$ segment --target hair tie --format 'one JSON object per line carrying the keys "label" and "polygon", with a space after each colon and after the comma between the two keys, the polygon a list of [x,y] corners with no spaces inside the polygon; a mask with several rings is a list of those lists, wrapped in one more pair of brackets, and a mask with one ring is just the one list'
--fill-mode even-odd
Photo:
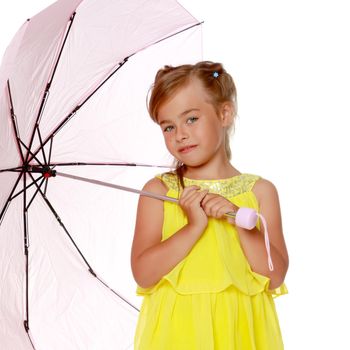
{"label": "hair tie", "polygon": [[216,71],[215,70],[212,74],[214,78],[218,78],[219,77],[219,73]]}

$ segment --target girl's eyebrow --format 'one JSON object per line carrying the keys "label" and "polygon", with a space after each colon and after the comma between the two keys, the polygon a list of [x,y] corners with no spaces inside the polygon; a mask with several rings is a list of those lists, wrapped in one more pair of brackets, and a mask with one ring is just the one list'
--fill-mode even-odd
{"label": "girl's eyebrow", "polygon": [[[189,113],[193,111],[199,111],[199,109],[197,108],[193,108],[186,110],[183,112],[177,117],[178,119]],[[165,123],[170,123],[173,121],[167,120],[163,120],[158,124],[161,125]]]}

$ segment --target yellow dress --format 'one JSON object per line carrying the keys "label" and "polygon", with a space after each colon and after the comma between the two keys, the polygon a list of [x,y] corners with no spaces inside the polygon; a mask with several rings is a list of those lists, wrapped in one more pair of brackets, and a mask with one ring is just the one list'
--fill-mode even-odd
{"label": "yellow dress", "polygon": [[[208,225],[205,231],[193,247],[189,254],[155,285],[147,289],[137,286],[137,295],[144,297],[139,316],[134,342],[134,350],[283,350],[283,343],[273,298],[288,292],[284,284],[275,290],[269,290],[269,278],[252,271],[240,245],[239,237],[235,226],[222,219],[209,218]],[[239,207],[249,207],[259,211],[258,202],[252,190],[254,183],[261,177],[251,174],[242,174],[228,179],[214,180],[196,180],[184,178],[185,186],[198,185],[203,189],[208,187],[210,192],[222,195]],[[178,204],[164,201],[164,220],[161,240],[165,240],[188,223],[186,217]],[[167,196],[178,198],[178,190],[177,179],[170,174],[157,175],[168,187]],[[256,228],[261,229],[259,220]]]}

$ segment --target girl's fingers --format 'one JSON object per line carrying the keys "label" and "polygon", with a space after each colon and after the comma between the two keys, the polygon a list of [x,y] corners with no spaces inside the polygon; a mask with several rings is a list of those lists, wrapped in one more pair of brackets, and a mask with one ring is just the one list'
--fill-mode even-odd
{"label": "girl's fingers", "polygon": [[183,206],[188,206],[194,203],[200,203],[205,196],[209,190],[205,190],[199,191],[200,187],[196,186],[191,186],[185,188],[180,198],[179,203]]}
{"label": "girl's fingers", "polygon": [[184,197],[188,196],[188,194],[199,190],[201,188],[198,186],[188,186],[190,187],[185,187],[182,192],[180,198],[186,198]]}
{"label": "girl's fingers", "polygon": [[198,191],[199,187],[197,186],[191,186],[189,187],[185,187],[180,196],[179,201],[180,202],[184,202],[189,198],[196,192]]}
{"label": "girl's fingers", "polygon": [[208,190],[203,190],[199,191],[195,191],[189,195],[185,201],[185,204],[191,205],[198,204],[200,207],[202,201],[207,194],[208,192]]}
{"label": "girl's fingers", "polygon": [[198,186],[191,186],[185,187],[179,199],[179,203],[189,216],[200,207],[204,212],[207,217],[211,217],[219,219],[224,217],[230,224],[235,224],[235,220],[233,218],[225,217],[226,212],[238,211],[238,207],[221,195],[210,193],[208,189],[203,190]]}
{"label": "girl's fingers", "polygon": [[216,197],[207,198],[210,196],[207,196],[202,202],[202,206],[203,208],[209,216],[211,216],[216,217],[217,211],[222,207],[224,203],[223,204],[222,198],[218,197],[214,196]]}
{"label": "girl's fingers", "polygon": [[201,227],[206,226],[208,221],[208,217],[204,211],[200,204],[202,200],[207,194],[208,190],[200,191],[197,186],[193,186],[192,188],[188,188],[184,190],[179,201],[180,206],[186,215],[188,220],[188,224]]}
{"label": "girl's fingers", "polygon": [[202,206],[207,215],[216,218],[221,218],[225,215],[224,214],[230,211],[235,211],[235,206],[229,201],[225,198],[219,195],[211,194],[209,194],[202,202]]}
{"label": "girl's fingers", "polygon": [[201,193],[203,190],[198,186],[188,186],[190,187],[185,187],[185,188],[182,193],[180,197],[181,200],[181,198],[184,199],[189,198],[196,194],[197,193]]}

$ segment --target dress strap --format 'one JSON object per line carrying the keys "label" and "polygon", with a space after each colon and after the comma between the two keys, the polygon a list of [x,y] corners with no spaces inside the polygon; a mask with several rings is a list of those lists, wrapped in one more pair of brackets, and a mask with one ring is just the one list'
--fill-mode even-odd
{"label": "dress strap", "polygon": [[258,175],[248,174],[246,175],[249,175],[245,178],[244,185],[245,191],[247,192],[251,191],[256,182],[262,177]]}
{"label": "dress strap", "polygon": [[165,172],[167,173],[157,174],[155,177],[159,179],[166,185],[168,189],[177,190],[179,189],[179,185],[178,180],[176,174],[173,174],[169,172]]}

